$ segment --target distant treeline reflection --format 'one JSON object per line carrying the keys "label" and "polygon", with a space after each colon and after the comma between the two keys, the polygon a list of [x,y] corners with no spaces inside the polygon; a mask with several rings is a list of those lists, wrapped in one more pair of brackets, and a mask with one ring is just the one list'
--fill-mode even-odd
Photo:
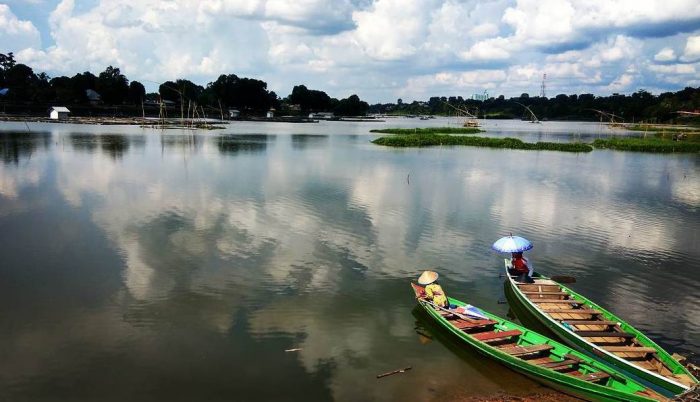
{"label": "distant treeline reflection", "polygon": [[0,135],[0,152],[4,164],[18,164],[21,159],[30,157],[35,151],[47,149],[51,143],[51,132],[35,132],[31,133],[23,132],[5,132]]}

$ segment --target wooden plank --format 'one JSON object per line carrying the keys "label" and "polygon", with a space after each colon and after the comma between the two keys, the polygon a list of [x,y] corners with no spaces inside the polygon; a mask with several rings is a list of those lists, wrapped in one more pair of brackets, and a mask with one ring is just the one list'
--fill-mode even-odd
{"label": "wooden plank", "polygon": [[585,362],[581,359],[573,355],[569,354],[565,354],[564,357],[566,359],[573,360],[577,362],[577,363],[581,363]]}
{"label": "wooden plank", "polygon": [[487,326],[496,324],[498,322],[491,320],[481,320],[473,321],[458,320],[450,322],[457,328],[461,330]]}
{"label": "wooden plank", "polygon": [[579,377],[585,381],[589,381],[593,382],[610,377],[610,375],[606,373],[602,372],[595,372]]}
{"label": "wooden plank", "polygon": [[627,346],[607,346],[602,348],[611,353],[612,352],[638,353],[655,353],[656,349],[649,347]]}
{"label": "wooden plank", "polygon": [[629,339],[637,337],[633,334],[624,332],[608,331],[594,331],[576,330],[575,333],[580,336],[585,337],[614,338],[624,338]]}
{"label": "wooden plank", "polygon": [[568,296],[568,293],[563,292],[559,291],[545,291],[541,292],[535,291],[522,291],[523,294],[528,295],[564,295]]}
{"label": "wooden plank", "polygon": [[522,332],[518,330],[510,330],[508,331],[504,331],[496,332],[492,331],[474,334],[471,335],[476,339],[482,341],[486,341],[504,338],[513,336],[517,336],[522,334]]}
{"label": "wooden plank", "polygon": [[552,361],[547,363],[539,364],[537,365],[541,367],[552,369],[565,368],[572,365],[577,364],[580,362],[575,360],[569,359],[565,359],[561,361]]}
{"label": "wooden plank", "polygon": [[553,313],[580,314],[601,314],[603,313],[599,311],[594,309],[557,309],[553,310],[546,310],[545,312],[550,314]]}
{"label": "wooden plank", "polygon": [[523,356],[542,352],[552,350],[553,346],[545,344],[540,345],[520,346],[509,347],[500,349],[504,352],[513,356]]}
{"label": "wooden plank", "polygon": [[531,302],[536,303],[549,304],[547,303],[556,304],[573,304],[577,305],[584,304],[584,302],[575,300],[552,299],[539,299],[535,298],[533,299],[529,299]]}
{"label": "wooden plank", "polygon": [[565,320],[561,322],[569,325],[573,325],[577,326],[584,325],[604,325],[608,326],[612,325],[616,325],[617,323],[616,321],[594,320]]}

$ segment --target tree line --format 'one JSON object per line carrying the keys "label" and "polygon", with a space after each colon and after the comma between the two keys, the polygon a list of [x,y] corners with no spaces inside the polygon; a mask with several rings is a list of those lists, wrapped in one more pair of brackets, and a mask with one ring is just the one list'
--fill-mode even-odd
{"label": "tree line", "polygon": [[658,95],[654,95],[643,89],[629,95],[615,93],[609,96],[596,96],[592,94],[575,94],[571,95],[561,94],[551,98],[543,97],[532,97],[526,93],[507,99],[503,95],[483,100],[464,99],[460,96],[442,97],[432,97],[426,102],[415,101],[411,103],[405,103],[399,98],[396,103],[377,104],[370,106],[369,113],[420,115],[424,114],[439,115],[451,115],[460,114],[459,109],[479,117],[509,119],[519,118],[530,119],[530,113],[525,107],[529,107],[539,119],[564,120],[592,120],[636,122],[669,122],[679,118],[678,111],[700,111],[700,88],[687,87],[677,92],[665,92]]}
{"label": "tree line", "polygon": [[330,97],[323,91],[311,90],[303,85],[295,86],[291,94],[283,99],[267,88],[267,83],[261,80],[229,74],[220,75],[216,80],[203,86],[186,79],[162,82],[155,93],[147,93],[143,84],[137,81],[131,81],[116,67],[110,66],[96,76],[90,72],[79,73],[73,76],[50,77],[45,72],[36,74],[30,66],[15,62],[13,53],[0,54],[0,103],[13,106],[42,105],[56,105],[79,106],[81,111],[91,104],[94,108],[117,107],[125,114],[157,109],[163,104],[175,109],[178,105],[200,106],[226,114],[228,109],[236,109],[243,115],[260,115],[273,108],[288,114],[307,114],[311,112],[331,112],[339,116],[356,116],[365,114],[370,106],[355,94],[341,100]]}
{"label": "tree line", "polygon": [[287,97],[281,98],[261,80],[225,74],[203,86],[186,79],[162,82],[156,93],[146,93],[144,85],[137,81],[130,81],[118,68],[110,66],[96,76],[90,72],[79,73],[72,76],[49,77],[45,72],[36,74],[30,66],[15,62],[13,53],[0,54],[0,102],[3,106],[12,105],[18,110],[56,105],[83,106],[83,112],[88,113],[101,109],[118,110],[124,114],[139,114],[145,109],[157,113],[161,102],[172,108],[192,103],[223,114],[229,109],[237,109],[244,115],[258,115],[275,108],[285,114],[303,115],[312,112],[331,112],[338,116],[358,116],[368,113],[418,115],[450,115],[459,114],[458,110],[466,110],[479,117],[510,119],[531,117],[525,106],[529,107],[539,119],[566,120],[610,120],[613,114],[618,120],[633,121],[666,122],[678,119],[678,110],[695,111],[700,110],[700,88],[688,87],[682,90],[654,95],[643,89],[629,95],[615,93],[609,96],[598,96],[591,94],[557,95],[551,98],[530,96],[526,93],[507,99],[503,95],[482,100],[471,99],[460,96],[432,97],[425,101],[402,102],[369,105],[354,94],[344,99],[334,99],[324,92],[297,85]]}

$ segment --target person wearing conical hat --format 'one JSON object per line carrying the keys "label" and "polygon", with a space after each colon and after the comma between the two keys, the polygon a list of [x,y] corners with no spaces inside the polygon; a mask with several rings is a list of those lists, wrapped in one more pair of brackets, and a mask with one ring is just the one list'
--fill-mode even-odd
{"label": "person wearing conical hat", "polygon": [[436,272],[432,271],[424,271],[418,279],[418,283],[425,286],[425,299],[432,301],[435,305],[446,308],[449,307],[447,297],[441,286],[436,282],[439,276]]}

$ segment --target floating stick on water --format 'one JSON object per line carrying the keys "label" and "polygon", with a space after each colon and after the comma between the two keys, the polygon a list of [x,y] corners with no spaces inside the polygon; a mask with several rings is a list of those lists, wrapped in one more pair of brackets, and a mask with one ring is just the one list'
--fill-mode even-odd
{"label": "floating stick on water", "polygon": [[412,366],[408,366],[408,367],[402,369],[398,369],[390,372],[379,374],[375,377],[378,379],[389,376],[405,372],[412,369]]}

